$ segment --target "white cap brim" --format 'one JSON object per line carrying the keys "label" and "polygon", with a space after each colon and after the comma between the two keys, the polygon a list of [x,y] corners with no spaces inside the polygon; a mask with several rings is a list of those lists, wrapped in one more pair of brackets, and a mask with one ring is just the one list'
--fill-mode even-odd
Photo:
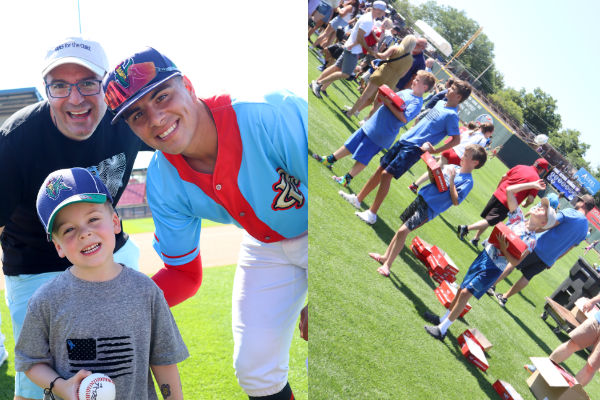
{"label": "white cap brim", "polygon": [[45,67],[42,73],[42,77],[45,78],[47,74],[51,72],[55,68],[61,65],[68,64],[76,64],[84,67],[95,73],[97,75],[103,78],[107,71],[102,67],[80,58],[74,57],[63,57],[55,60]]}

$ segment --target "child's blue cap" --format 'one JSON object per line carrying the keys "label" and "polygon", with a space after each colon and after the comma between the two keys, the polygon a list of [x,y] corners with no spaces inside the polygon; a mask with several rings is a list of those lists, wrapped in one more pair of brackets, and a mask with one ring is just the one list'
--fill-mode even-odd
{"label": "child's blue cap", "polygon": [[559,200],[558,195],[554,193],[550,193],[547,197],[549,201],[550,206],[556,210],[558,208],[559,204]]}
{"label": "child's blue cap", "polygon": [[64,207],[70,204],[83,202],[92,203],[103,203],[107,201],[112,202],[112,197],[102,180],[86,169],[82,168],[73,168],[69,169],[63,169],[52,172],[44,181],[38,192],[36,206],[39,218],[43,225],[49,241],[51,240],[52,229],[54,220],[58,212]]}

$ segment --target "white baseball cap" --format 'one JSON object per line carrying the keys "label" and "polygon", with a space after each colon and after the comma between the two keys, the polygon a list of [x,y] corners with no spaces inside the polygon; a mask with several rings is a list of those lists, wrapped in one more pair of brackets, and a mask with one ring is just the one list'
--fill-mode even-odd
{"label": "white baseball cap", "polygon": [[53,69],[60,65],[71,63],[80,65],[92,71],[101,77],[105,75],[108,69],[108,60],[102,46],[97,42],[84,39],[80,37],[68,37],[49,50],[44,60],[44,67],[42,71],[42,77],[44,77]]}
{"label": "white baseball cap", "polygon": [[387,5],[384,1],[380,0],[378,0],[374,2],[372,6],[373,6],[373,8],[385,11],[386,9],[387,11]]}

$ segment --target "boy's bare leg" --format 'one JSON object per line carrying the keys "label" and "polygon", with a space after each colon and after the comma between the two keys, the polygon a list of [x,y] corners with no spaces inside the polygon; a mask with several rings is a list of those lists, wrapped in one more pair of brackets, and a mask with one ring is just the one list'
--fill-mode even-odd
{"label": "boy's bare leg", "polygon": [[349,111],[347,111],[347,115],[352,116],[355,112],[359,112],[367,106],[371,102],[372,102],[377,92],[378,86],[373,85],[370,81],[361,95],[357,100]]}
{"label": "boy's bare leg", "polygon": [[393,175],[384,170],[381,175],[379,187],[375,198],[372,205],[371,204],[370,210],[372,213],[377,214],[378,210],[388,193],[391,185],[391,182],[394,177]]}
{"label": "boy's bare leg", "polygon": [[366,165],[356,161],[355,163],[349,172],[349,173],[353,178],[355,177],[366,168]]}
{"label": "boy's bare leg", "polygon": [[464,309],[469,300],[472,296],[472,293],[467,289],[465,288],[458,291],[457,294],[451,303],[450,308],[450,314],[448,315],[448,319],[453,322],[458,318]]}
{"label": "boy's bare leg", "polygon": [[474,239],[479,239],[480,237],[490,225],[489,224],[487,220],[483,219],[475,223],[468,226],[467,228],[469,231],[473,230],[477,230]]}
{"label": "boy's bare leg", "polygon": [[513,295],[518,293],[528,285],[529,281],[525,276],[522,276],[507,292],[502,296],[506,299],[507,299]]}
{"label": "boy's bare leg", "polygon": [[333,153],[333,157],[334,156],[336,160],[340,160],[342,158],[351,154],[351,153],[345,146],[341,146],[340,148]]}
{"label": "boy's bare leg", "polygon": [[396,233],[387,248],[385,254],[380,258],[383,262],[382,266],[377,269],[379,273],[385,276],[389,276],[391,267],[395,259],[404,247],[406,239],[410,231],[406,225],[404,223]]}
{"label": "boy's bare leg", "polygon": [[381,177],[384,170],[380,165],[374,173],[365,184],[357,196],[358,201],[361,202],[368,196],[368,194],[378,186],[381,180]]}

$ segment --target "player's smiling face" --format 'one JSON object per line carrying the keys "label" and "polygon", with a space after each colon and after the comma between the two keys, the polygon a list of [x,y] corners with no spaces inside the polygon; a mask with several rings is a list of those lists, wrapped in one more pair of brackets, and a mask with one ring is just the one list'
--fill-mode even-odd
{"label": "player's smiling face", "polygon": [[[53,98],[47,94],[51,110],[52,119],[57,128],[68,138],[79,141],[84,140],[90,137],[100,122],[106,111],[106,105],[103,100],[104,95],[101,89],[97,95],[83,96],[73,85],[70,95],[64,98]],[[101,77],[84,67],[76,64],[63,64],[53,69],[45,76],[45,84],[55,83],[59,82],[72,84],[87,79],[94,79],[101,80]]]}
{"label": "player's smiling face", "polygon": [[67,206],[59,211],[54,222],[53,241],[60,257],[67,257],[70,262],[78,267],[91,268],[105,266],[113,263],[112,256],[115,244],[115,234],[120,232],[120,225],[118,217],[106,204],[86,203],[75,203]]}
{"label": "player's smiling face", "polygon": [[145,95],[133,104],[126,112],[124,118],[136,135],[151,147],[169,154],[180,154],[190,147],[198,121],[196,107],[197,99],[189,81],[181,77],[175,77],[170,79]]}

